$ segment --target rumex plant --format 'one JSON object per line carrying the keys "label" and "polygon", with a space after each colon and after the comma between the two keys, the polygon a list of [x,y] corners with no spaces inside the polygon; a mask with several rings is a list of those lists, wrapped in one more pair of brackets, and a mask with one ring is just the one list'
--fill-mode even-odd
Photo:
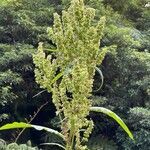
{"label": "rumex plant", "polygon": [[[101,64],[108,49],[106,48],[99,50],[100,42],[103,34],[103,30],[105,25],[105,17],[102,17],[96,25],[94,22],[95,10],[91,8],[85,6],[83,0],[72,0],[70,6],[67,11],[62,11],[62,17],[56,13],[54,15],[54,24],[52,28],[48,28],[48,34],[53,43],[56,45],[56,49],[44,49],[43,44],[39,42],[39,45],[37,53],[33,55],[33,59],[35,66],[35,75],[37,83],[39,83],[41,87],[52,93],[52,98],[53,102],[57,110],[55,114],[59,116],[61,124],[61,133],[54,130],[39,126],[23,123],[15,123],[6,125],[0,128],[2,130],[12,128],[16,128],[31,127],[35,128],[39,130],[46,130],[54,133],[62,137],[64,141],[64,146],[56,143],[55,144],[67,150],[88,150],[86,144],[94,126],[93,120],[88,118],[90,111],[101,112],[106,114],[115,119],[129,135],[133,140],[133,137],[127,126],[124,123],[116,114],[109,110],[105,108],[99,107],[92,107],[92,103],[90,98],[92,95],[93,82],[95,73],[95,71],[99,69],[96,66]],[[45,50],[51,51],[50,55],[45,55]]]}

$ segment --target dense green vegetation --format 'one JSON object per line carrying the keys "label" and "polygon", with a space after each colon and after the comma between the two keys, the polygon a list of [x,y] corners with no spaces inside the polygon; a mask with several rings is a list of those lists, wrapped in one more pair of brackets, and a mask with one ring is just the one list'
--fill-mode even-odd
{"label": "dense green vegetation", "polygon": [[[104,106],[114,111],[122,117],[134,134],[135,140],[134,144],[119,128],[117,124],[112,120],[100,114],[90,114],[96,125],[89,141],[89,147],[94,150],[102,147],[107,150],[119,149],[132,150],[142,149],[147,150],[150,144],[150,100],[150,80],[150,64],[149,43],[150,37],[149,32],[150,12],[149,7],[145,7],[149,0],[130,0],[122,1],[112,0],[111,2],[107,0],[85,0],[85,4],[96,9],[95,23],[102,16],[106,16],[106,23],[103,37],[101,41],[101,48],[113,45],[107,54],[101,66],[98,67],[103,71],[104,80],[104,84],[101,90],[96,92],[93,91],[93,105]],[[47,27],[52,26],[53,16],[53,12],[57,11],[59,13],[64,9],[68,7],[70,0],[30,0],[1,0],[0,3],[0,83],[0,124],[3,125],[4,123],[16,120],[19,121],[25,121],[25,118],[30,118],[30,115],[34,116],[34,111],[37,111],[46,101],[50,101],[48,105],[44,108],[41,111],[33,121],[34,123],[49,126],[60,129],[57,123],[59,120],[55,115],[55,109],[51,101],[51,95],[45,92],[33,97],[34,95],[43,90],[35,83],[33,69],[34,71],[34,66],[32,62],[32,54],[36,52],[38,42],[44,42],[44,47],[49,48],[55,48],[55,46],[47,35]],[[41,136],[36,131],[25,131],[18,142],[25,143],[30,140],[37,145],[43,142],[49,142],[58,140],[59,139],[54,140],[51,135],[45,134]],[[18,133],[11,131],[12,136],[8,138],[9,133],[0,133],[0,138],[2,138],[10,143],[14,141]],[[95,74],[95,80],[94,89],[98,88],[100,84],[99,75]],[[38,140],[33,136],[39,136],[40,140]]]}

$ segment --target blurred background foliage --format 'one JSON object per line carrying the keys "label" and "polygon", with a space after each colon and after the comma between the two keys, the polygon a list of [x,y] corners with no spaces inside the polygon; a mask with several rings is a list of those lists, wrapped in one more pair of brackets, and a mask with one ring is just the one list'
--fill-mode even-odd
{"label": "blurred background foliage", "polygon": [[[96,9],[96,15],[95,20],[99,19],[102,16],[106,16],[107,20],[103,38],[100,43],[102,47],[114,45],[116,48],[110,50],[106,56],[101,66],[97,66],[102,70],[104,77],[104,84],[101,90],[97,92],[93,92],[92,100],[94,105],[99,106],[104,106],[111,109],[121,116],[135,135],[135,142],[130,141],[122,131],[118,127],[118,125],[109,118],[103,115],[90,113],[95,123],[95,128],[89,142],[89,148],[92,150],[115,150],[119,149],[130,150],[147,150],[150,146],[150,75],[150,10],[146,5],[150,1],[146,0],[92,0],[85,0],[85,4]],[[43,90],[35,83],[34,76],[34,66],[32,60],[32,53],[35,53],[37,48],[38,42],[44,42],[45,46],[49,48],[55,45],[49,40],[46,32],[47,28],[52,25],[53,19],[53,14],[56,10],[59,13],[69,6],[70,0],[1,0],[0,3],[0,125],[12,121],[23,121],[30,120],[33,115],[45,102],[49,101],[48,105],[43,108],[33,121],[33,123],[48,126],[52,126],[56,129],[59,129],[59,120],[55,115],[55,109],[51,101],[51,94],[45,91],[35,97],[36,94]],[[34,145],[38,145],[43,142],[58,141],[51,135],[47,135],[46,133],[36,132],[33,130],[26,130],[21,136],[18,141],[18,144],[25,143],[30,139]],[[4,139],[9,144],[14,141],[18,134],[16,131],[0,132],[0,138]],[[98,86],[100,81],[98,75],[95,75],[94,90]]]}

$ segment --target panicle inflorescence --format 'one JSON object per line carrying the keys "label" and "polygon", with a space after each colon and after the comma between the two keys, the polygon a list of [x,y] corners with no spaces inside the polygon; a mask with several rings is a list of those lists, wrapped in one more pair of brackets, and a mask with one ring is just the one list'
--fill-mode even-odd
{"label": "panicle inflorescence", "polygon": [[[66,118],[62,122],[62,132],[66,138],[66,142],[70,144],[75,141],[77,143],[74,145],[77,150],[83,150],[88,148],[82,144],[88,140],[89,136],[92,131],[93,127],[93,122],[87,119],[91,105],[91,102],[89,98],[91,95],[93,83],[93,79],[95,72],[95,68],[98,63],[101,63],[107,50],[101,51],[99,49],[100,40],[103,32],[105,21],[105,19],[103,16],[96,26],[92,24],[95,14],[95,10],[91,8],[84,6],[83,0],[72,0],[71,5],[68,9],[68,11],[62,11],[62,17],[56,13],[54,15],[54,24],[52,28],[48,28],[48,34],[53,42],[56,46],[57,50],[55,53],[55,59],[53,59],[51,55],[47,56],[45,55],[41,42],[39,45],[37,54],[35,54],[33,58],[36,67],[35,71],[36,81],[40,84],[42,88],[45,88],[54,95],[52,97],[57,110],[57,115],[60,115],[60,118]],[[58,76],[58,70],[62,75],[54,82],[52,82],[55,77]],[[81,135],[81,129],[84,129],[82,138]]]}

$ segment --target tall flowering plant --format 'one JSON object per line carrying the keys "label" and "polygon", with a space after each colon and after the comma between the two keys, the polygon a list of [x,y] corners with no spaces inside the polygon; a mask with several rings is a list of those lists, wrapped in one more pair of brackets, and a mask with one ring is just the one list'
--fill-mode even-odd
{"label": "tall flowering plant", "polygon": [[[94,22],[95,10],[91,8],[85,6],[83,0],[72,0],[70,6],[67,11],[62,11],[62,17],[56,13],[54,15],[54,23],[53,27],[47,29],[48,34],[53,43],[56,45],[56,49],[48,49],[51,51],[51,55],[46,55],[44,51],[46,50],[40,42],[37,53],[33,55],[33,59],[35,66],[35,73],[36,81],[40,84],[41,88],[47,89],[48,92],[52,92],[52,98],[53,102],[57,109],[56,113],[59,117],[61,121],[61,133],[51,129],[51,130],[44,127],[27,124],[24,123],[24,126],[29,127],[33,127],[37,129],[44,129],[48,131],[52,132],[60,136],[64,139],[65,145],[55,144],[67,150],[88,150],[86,144],[94,126],[93,120],[86,117],[89,116],[90,111],[101,112],[106,114],[115,119],[129,135],[133,140],[133,137],[127,126],[124,123],[116,114],[109,110],[105,108],[99,107],[92,107],[91,99],[90,98],[92,94],[93,82],[96,69],[96,66],[101,64],[107,51],[107,47],[100,50],[99,51],[100,41],[102,37],[105,24],[105,17],[102,17],[96,25]],[[19,127],[20,123],[16,123],[15,126]],[[7,125],[0,129],[4,129],[4,127],[8,129]]]}

